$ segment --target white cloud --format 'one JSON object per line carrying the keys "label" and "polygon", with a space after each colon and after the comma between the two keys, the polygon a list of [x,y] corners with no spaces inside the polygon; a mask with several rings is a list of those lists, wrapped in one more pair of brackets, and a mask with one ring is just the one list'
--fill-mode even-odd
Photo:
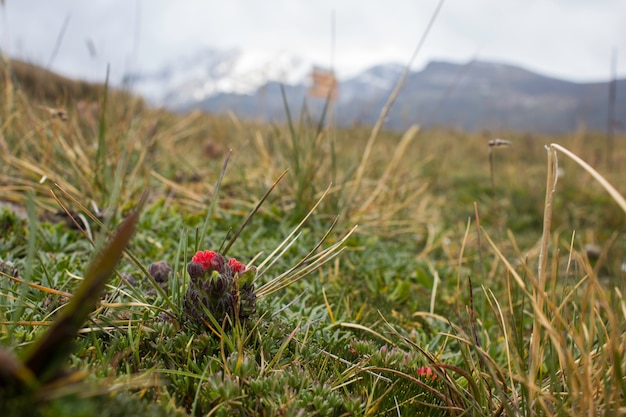
{"label": "white cloud", "polygon": [[[13,56],[45,64],[50,60],[57,38],[68,14],[70,19],[58,53],[53,63],[53,69],[75,76],[102,79],[108,62],[112,65],[112,73],[119,76],[129,69],[154,69],[162,63],[193,52],[204,46],[251,49],[260,53],[287,50],[325,66],[331,62],[331,16],[334,10],[336,21],[336,39],[334,61],[339,72],[351,73],[378,62],[394,61],[406,63],[423,32],[438,0],[388,0],[384,1],[320,0],[315,2],[287,0],[246,1],[162,0],[58,0],[54,2],[43,0],[6,0],[0,15],[2,26],[0,45]],[[519,65],[551,75],[577,80],[602,79],[608,77],[611,50],[616,47],[622,56],[626,55],[626,26],[622,23],[626,12],[626,1],[538,0],[448,0],[444,5],[429,37],[415,64],[417,69],[433,58],[464,61],[476,56],[480,59],[499,60]],[[87,41],[95,45],[96,57],[90,57]],[[620,74],[626,75],[626,64],[619,64]]]}

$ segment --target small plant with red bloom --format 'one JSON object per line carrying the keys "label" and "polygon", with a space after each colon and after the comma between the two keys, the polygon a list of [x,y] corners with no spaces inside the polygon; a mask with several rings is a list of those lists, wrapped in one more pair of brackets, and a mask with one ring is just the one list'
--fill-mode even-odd
{"label": "small plant with red bloom", "polygon": [[220,324],[228,316],[231,321],[244,320],[256,312],[256,296],[253,282],[256,275],[256,268],[246,266],[234,258],[230,258],[227,262],[222,254],[208,250],[198,251],[187,265],[187,271],[190,277],[190,282],[183,301],[183,312],[185,316],[185,321],[194,323],[204,328],[212,322],[207,314],[211,314]]}

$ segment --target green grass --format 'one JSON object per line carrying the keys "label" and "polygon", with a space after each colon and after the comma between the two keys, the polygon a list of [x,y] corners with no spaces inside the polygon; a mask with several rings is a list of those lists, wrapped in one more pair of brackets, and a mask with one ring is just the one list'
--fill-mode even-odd
{"label": "green grass", "polygon": [[[587,160],[621,191],[624,166],[604,171],[603,136],[581,131],[568,136],[546,138],[499,132],[514,145],[493,149],[493,178],[490,174],[488,136],[440,130],[379,133],[373,140],[366,128],[330,129],[314,121],[294,121],[286,126],[268,126],[196,113],[177,115],[150,108],[129,95],[98,88],[41,96],[29,95],[29,84],[5,76],[2,89],[0,137],[0,198],[6,207],[0,214],[0,342],[4,365],[0,365],[0,406],[2,415],[314,415],[321,416],[424,415],[617,415],[625,409],[624,357],[626,322],[624,295],[624,211],[591,175],[558,150],[561,172],[549,211],[545,201],[549,159],[544,145],[557,142]],[[183,298],[190,280],[185,267],[197,250],[228,250],[228,256],[258,266],[256,314],[244,321],[191,326],[183,314]],[[36,347],[59,324],[90,275],[88,265],[102,258],[106,245],[119,226],[140,204],[145,191],[147,196],[124,255],[101,293],[87,319],[77,324],[71,351],[64,345],[50,349],[50,361],[59,359],[62,372],[44,372],[31,365]],[[147,273],[150,264],[166,260],[174,270],[162,287]],[[590,243],[602,249],[599,257],[584,249]],[[45,108],[63,110],[68,120],[63,120]],[[626,155],[619,147],[612,156],[615,162]],[[546,264],[539,272],[540,253]],[[426,366],[436,377],[423,375]]]}

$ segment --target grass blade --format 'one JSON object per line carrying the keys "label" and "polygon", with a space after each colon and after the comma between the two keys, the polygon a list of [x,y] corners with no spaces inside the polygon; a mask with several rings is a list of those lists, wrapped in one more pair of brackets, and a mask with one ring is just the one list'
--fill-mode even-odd
{"label": "grass blade", "polygon": [[26,352],[24,359],[26,365],[40,381],[44,382],[55,377],[73,348],[73,340],[83,324],[96,307],[106,283],[122,256],[123,252],[133,233],[139,217],[139,212],[137,211],[126,219],[108,244],[90,265],[80,286],[51,328]]}
{"label": "grass blade", "polygon": [[[225,160],[223,165],[217,182],[214,188],[213,194],[211,200],[211,204],[207,213],[205,219],[198,242],[199,244],[204,244],[204,240],[209,227],[210,222],[217,200],[220,187],[229,161],[232,154],[232,150],[230,150]],[[194,250],[195,251],[201,250],[197,246]]]}
{"label": "grass blade", "polygon": [[246,226],[251,220],[254,215],[258,210],[276,186],[285,175],[289,171],[285,170],[274,182],[271,186],[258,202],[252,210],[248,215],[240,227],[236,231],[231,238],[227,244],[221,252],[225,256],[238,237]]}

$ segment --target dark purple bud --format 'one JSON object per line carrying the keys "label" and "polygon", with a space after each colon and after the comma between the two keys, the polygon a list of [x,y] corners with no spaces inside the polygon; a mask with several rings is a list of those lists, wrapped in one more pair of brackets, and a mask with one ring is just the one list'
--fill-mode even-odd
{"label": "dark purple bud", "polygon": [[192,281],[197,282],[203,278],[205,273],[205,269],[204,268],[201,264],[194,262],[189,262],[187,265],[187,271]]}
{"label": "dark purple bud", "polygon": [[155,281],[159,283],[163,283],[168,281],[171,273],[172,273],[172,268],[168,262],[162,261],[157,262],[153,263],[148,267],[148,271]]}
{"label": "dark purple bud", "polygon": [[211,259],[210,264],[212,268],[212,269],[218,271],[220,274],[225,272],[226,259],[219,253],[215,253],[215,256]]}

